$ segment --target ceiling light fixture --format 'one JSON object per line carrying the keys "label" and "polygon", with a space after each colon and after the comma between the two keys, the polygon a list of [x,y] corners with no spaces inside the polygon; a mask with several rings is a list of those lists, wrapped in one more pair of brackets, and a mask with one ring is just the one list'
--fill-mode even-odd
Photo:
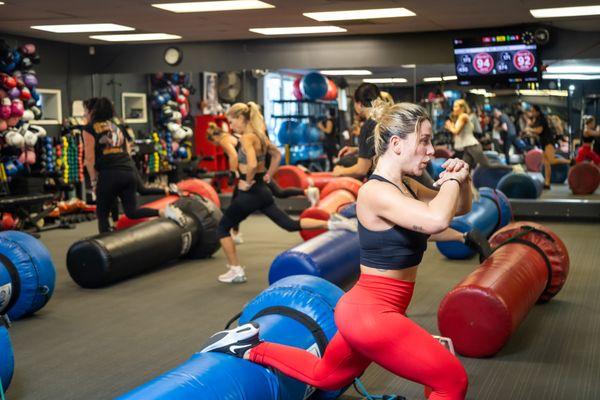
{"label": "ceiling light fixture", "polygon": [[548,80],[554,79],[575,80],[593,80],[600,79],[600,75],[596,75],[574,74],[548,74],[546,73],[542,75],[542,78]]}
{"label": "ceiling light fixture", "polygon": [[273,8],[276,6],[257,0],[232,0],[230,1],[211,1],[193,2],[171,3],[161,3],[151,4],[151,6],[157,8],[176,13],[212,12],[225,11],[260,9]]}
{"label": "ceiling light fixture", "polygon": [[416,15],[415,13],[405,8],[384,8],[382,9],[373,9],[351,10],[343,11],[321,12],[315,12],[303,13],[304,16],[319,21],[331,21],[354,20],[361,20],[385,18],[410,17]]}
{"label": "ceiling light fixture", "polygon": [[435,82],[448,81],[457,80],[457,77],[455,76],[444,76],[443,78],[441,77],[429,77],[423,78],[423,81],[426,82]]}
{"label": "ceiling light fixture", "polygon": [[324,75],[335,76],[357,76],[372,75],[372,72],[368,70],[321,70],[320,73]]}
{"label": "ceiling light fixture", "polygon": [[135,28],[111,23],[110,23],[97,23],[93,24],[75,24],[53,25],[40,25],[32,26],[29,28],[55,33],[76,33],[101,32],[135,31]]}
{"label": "ceiling light fixture", "polygon": [[328,33],[337,33],[346,32],[346,29],[335,26],[306,26],[304,27],[289,27],[267,28],[252,28],[248,31],[264,35],[288,35],[305,34]]}
{"label": "ceiling light fixture", "polygon": [[144,34],[132,34],[110,35],[93,35],[89,38],[100,40],[114,42],[146,41],[171,40],[181,39],[182,37],[178,35],[167,34],[163,33],[148,33]]}
{"label": "ceiling light fixture", "polygon": [[529,9],[532,16],[536,18],[549,18],[566,17],[585,16],[600,15],[600,5],[595,5],[591,6],[567,7],[552,8],[536,9]]}
{"label": "ceiling light fixture", "polygon": [[407,79],[403,78],[366,78],[368,79],[363,79],[363,82],[370,83],[378,84],[393,83],[408,83]]}
{"label": "ceiling light fixture", "polygon": [[574,66],[548,66],[545,72],[557,74],[563,73],[570,74],[596,74],[600,73],[600,66],[573,65]]}

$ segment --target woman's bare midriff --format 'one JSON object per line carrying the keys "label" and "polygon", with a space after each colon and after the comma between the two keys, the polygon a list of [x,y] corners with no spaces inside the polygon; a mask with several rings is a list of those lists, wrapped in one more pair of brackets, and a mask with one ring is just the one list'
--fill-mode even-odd
{"label": "woman's bare midriff", "polygon": [[418,266],[403,269],[393,270],[375,269],[377,268],[368,267],[361,264],[360,268],[362,273],[372,275],[381,276],[404,281],[413,282],[416,280]]}

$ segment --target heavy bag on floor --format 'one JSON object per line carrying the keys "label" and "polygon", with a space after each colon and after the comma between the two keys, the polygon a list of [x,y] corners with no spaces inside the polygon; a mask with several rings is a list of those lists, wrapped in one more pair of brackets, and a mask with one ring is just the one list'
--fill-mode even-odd
{"label": "heavy bag on floor", "polygon": [[591,163],[585,162],[576,165],[571,168],[568,175],[568,184],[573,194],[583,195],[592,194],[595,192],[600,184],[600,168]]}
{"label": "heavy bag on floor", "polygon": [[473,184],[477,189],[484,187],[492,188],[496,188],[500,179],[511,172],[511,169],[495,168],[491,168],[480,165],[475,168],[473,175]]}
{"label": "heavy bag on floor", "polygon": [[44,307],[50,299],[54,290],[56,272],[48,249],[37,239],[28,234],[17,231],[6,231],[0,233],[0,315],[5,314],[12,320],[16,320],[32,314]]}
{"label": "heavy bag on floor", "polygon": [[[564,183],[567,179],[570,168],[570,164],[555,164],[551,166],[551,176],[550,181],[551,183],[560,184]],[[556,159],[566,159],[562,156],[560,154],[556,154]],[[542,165],[541,172],[545,178],[545,169]]]}
{"label": "heavy bag on floor", "polygon": [[508,225],[496,233],[490,241],[496,250],[479,267],[447,294],[440,304],[438,312],[438,326],[442,335],[452,338],[455,349],[459,354],[471,357],[487,357],[495,354],[502,349],[536,302],[545,302],[558,293],[566,281],[569,268],[569,256],[563,242],[550,230],[538,224],[530,222],[520,222]]}
{"label": "heavy bag on floor", "polygon": [[[300,216],[300,219],[309,218],[323,220],[329,220],[332,214],[338,212],[346,206],[355,202],[357,197],[350,191],[345,189],[338,189],[328,194],[327,197],[321,198],[315,207],[311,207],[303,211]],[[301,230],[300,235],[304,240],[308,240],[327,232],[327,230]]]}
{"label": "heavy bag on floor", "polygon": [[540,179],[541,174],[534,175],[534,173],[514,173],[514,172],[506,175],[500,179],[496,188],[505,194],[509,198],[531,199],[535,199],[541,196],[544,184],[543,178]]}
{"label": "heavy bag on floor", "polygon": [[[196,353],[189,361],[174,369],[121,397],[117,400],[156,400],[161,399],[178,400],[199,399],[222,400],[242,399],[247,400],[302,400],[307,398],[330,399],[338,397],[341,391],[331,392],[316,391],[305,384],[254,363],[220,353]],[[271,342],[289,345],[308,350],[321,357],[329,341],[337,331],[333,316],[333,309],[344,292],[329,282],[310,276],[294,276],[279,281],[262,292],[246,306],[240,318],[240,324],[252,321],[259,323],[261,339]]]}
{"label": "heavy bag on floor", "polygon": [[[507,224],[512,218],[512,214],[510,204],[505,196],[499,194],[494,190],[485,188],[479,191],[480,195],[480,199],[472,203],[472,208],[470,212],[464,215],[456,217],[452,220],[450,227],[460,232],[468,232],[475,228],[479,229],[487,238],[499,228]],[[461,242],[453,241],[446,242],[436,242],[437,248],[443,255],[450,259],[466,259],[472,257],[475,253],[475,251]]]}
{"label": "heavy bag on floor", "polygon": [[5,393],[10,384],[14,369],[14,359],[12,346],[8,331],[8,323],[4,317],[0,315],[0,393]]}
{"label": "heavy bag on floor", "polygon": [[297,166],[287,165],[285,166],[281,166],[275,174],[274,178],[279,186],[286,188],[294,187],[304,189],[308,188],[311,181],[315,186],[321,190],[330,182],[337,179],[331,172],[315,172],[308,174]]}
{"label": "heavy bag on floor", "polygon": [[320,277],[341,287],[353,278],[358,275],[360,268],[360,248],[358,234],[353,232],[339,230],[327,232],[285,251],[276,257],[271,265],[269,273],[269,283],[271,284],[289,276],[305,274]]}
{"label": "heavy bag on floor", "polygon": [[219,249],[219,243],[216,236],[216,230],[222,214],[212,202],[198,196],[183,197],[175,203],[186,214],[186,222],[184,228],[168,218],[158,218],[122,231],[103,234],[79,241],[72,245],[67,254],[67,267],[70,275],[76,283],[85,288],[96,288],[108,285],[156,268],[181,257],[200,258],[207,258]]}
{"label": "heavy bag on floor", "polygon": [[[186,194],[196,194],[209,200],[219,208],[220,208],[220,200],[216,191],[211,185],[199,179],[194,178],[181,181],[177,185],[180,191],[184,192]],[[179,200],[180,196],[176,195],[169,195],[149,203],[143,205],[144,208],[150,208],[158,210],[164,209],[168,205],[173,203]],[[152,218],[129,219],[126,215],[121,215],[116,225],[117,230],[122,230],[152,219]]]}

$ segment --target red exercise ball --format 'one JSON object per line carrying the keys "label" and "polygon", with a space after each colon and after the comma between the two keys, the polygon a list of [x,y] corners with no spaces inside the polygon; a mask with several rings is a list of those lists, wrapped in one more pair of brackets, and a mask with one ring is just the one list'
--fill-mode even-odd
{"label": "red exercise ball", "polygon": [[327,92],[324,97],[324,100],[336,100],[338,95],[338,89],[336,84],[330,79],[328,79],[327,82],[328,87]]}
{"label": "red exercise ball", "polygon": [[297,77],[299,78],[296,78],[293,84],[293,96],[298,100],[302,100],[303,98],[303,96],[300,87],[302,77]]}

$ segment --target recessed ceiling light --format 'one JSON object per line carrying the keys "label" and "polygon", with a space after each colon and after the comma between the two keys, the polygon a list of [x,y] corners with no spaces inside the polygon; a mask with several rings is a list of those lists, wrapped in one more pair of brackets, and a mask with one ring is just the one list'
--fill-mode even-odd
{"label": "recessed ceiling light", "polygon": [[372,75],[372,72],[368,70],[321,70],[320,73],[324,75],[335,76],[357,76]]}
{"label": "recessed ceiling light", "polygon": [[144,41],[169,40],[181,39],[183,37],[176,35],[161,33],[147,33],[145,34],[132,34],[110,35],[93,35],[89,38],[100,40],[114,42]]}
{"label": "recessed ceiling light", "polygon": [[403,68],[412,69],[416,68],[416,64],[402,64],[401,67]]}
{"label": "recessed ceiling light", "polygon": [[595,5],[593,6],[565,7],[555,8],[534,9],[530,9],[530,13],[536,18],[547,18],[566,17],[583,16],[600,15],[600,5]]}
{"label": "recessed ceiling light", "polygon": [[304,16],[319,21],[331,21],[354,20],[376,19],[381,18],[390,18],[416,16],[415,13],[405,8],[385,8],[381,9],[368,9],[343,11],[321,12],[315,12],[303,13]]}
{"label": "recessed ceiling light", "polygon": [[73,33],[96,32],[106,32],[129,31],[134,31],[136,28],[110,23],[99,23],[95,24],[75,24],[53,25],[44,25],[30,26],[33,29],[57,33]]}
{"label": "recessed ceiling light", "polygon": [[308,26],[304,27],[290,27],[268,28],[252,28],[248,31],[265,35],[287,35],[304,34],[327,33],[335,33],[346,32],[346,29],[334,26]]}
{"label": "recessed ceiling light", "polygon": [[4,2],[0,2],[0,5],[4,5],[5,3]]}
{"label": "recessed ceiling light", "polygon": [[553,79],[576,80],[593,80],[600,79],[600,75],[596,75],[574,74],[548,74],[544,73],[542,77],[544,79]]}
{"label": "recessed ceiling light", "polygon": [[211,1],[193,2],[171,3],[162,3],[152,4],[152,7],[154,7],[173,12],[178,13],[209,12],[257,9],[273,8],[276,6],[257,0],[232,0],[230,1]]}
{"label": "recessed ceiling light", "polygon": [[372,83],[376,84],[379,83],[381,84],[386,83],[407,83],[407,79],[403,78],[366,78],[368,79],[363,79],[363,82]]}
{"label": "recessed ceiling light", "polygon": [[547,66],[546,72],[550,73],[554,73],[579,74],[589,74],[600,73],[600,66],[590,66],[581,65],[577,66]]}
{"label": "recessed ceiling light", "polygon": [[548,96],[567,97],[568,95],[568,91],[564,90],[548,90],[544,89],[540,90],[522,89],[521,90],[517,90],[518,94],[522,95],[531,96]]}
{"label": "recessed ceiling light", "polygon": [[448,81],[455,80],[458,78],[455,76],[444,76],[443,78],[441,77],[429,77],[423,78],[423,81],[426,82],[435,82]]}

